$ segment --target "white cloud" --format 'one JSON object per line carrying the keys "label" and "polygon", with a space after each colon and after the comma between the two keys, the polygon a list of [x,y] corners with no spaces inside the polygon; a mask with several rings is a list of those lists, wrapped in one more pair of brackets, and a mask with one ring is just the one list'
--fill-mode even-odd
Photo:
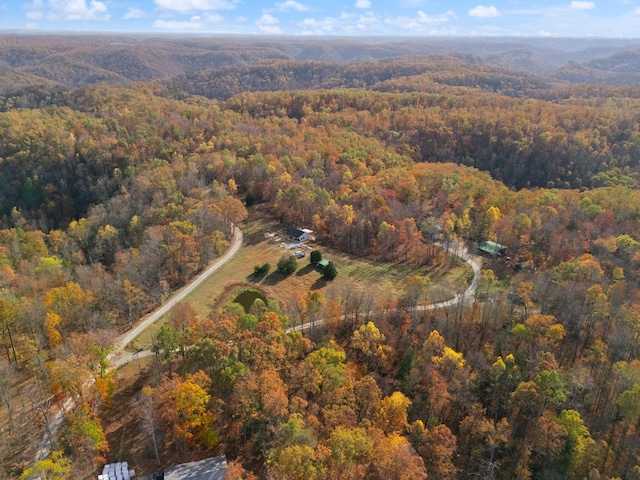
{"label": "white cloud", "polygon": [[44,17],[44,12],[40,10],[36,10],[32,11],[28,11],[25,16],[29,19],[34,20],[38,20]]}
{"label": "white cloud", "polygon": [[176,21],[160,19],[153,22],[153,27],[165,29],[170,30],[182,31],[189,30],[199,30],[203,28],[204,24],[198,21],[200,17],[192,17],[191,21]]}
{"label": "white cloud", "polygon": [[309,7],[298,2],[294,0],[287,0],[283,2],[275,4],[276,8],[281,12],[285,12],[293,10],[301,12],[309,11]]}
{"label": "white cloud", "polygon": [[282,34],[283,32],[280,27],[276,26],[279,22],[279,19],[269,14],[264,13],[255,23],[256,27],[257,26],[261,33],[273,35]]}
{"label": "white cloud", "polygon": [[214,13],[205,13],[202,17],[205,22],[209,24],[215,24],[222,23],[224,20],[224,16],[223,18],[220,14]]}
{"label": "white cloud", "polygon": [[183,13],[200,11],[223,10],[229,10],[235,8],[236,0],[229,1],[227,0],[154,0],[154,2],[160,9]]}
{"label": "white cloud", "polygon": [[247,18],[243,16],[239,16],[234,20],[238,23],[242,23],[247,21]]}
{"label": "white cloud", "polygon": [[595,3],[590,1],[572,1],[571,4],[571,8],[577,10],[587,10],[594,9],[595,7]]}
{"label": "white cloud", "polygon": [[356,8],[365,9],[371,8],[371,1],[369,0],[356,0],[355,6]]}
{"label": "white cloud", "polygon": [[269,14],[263,14],[256,22],[255,21],[256,25],[273,25],[279,23],[279,20],[275,17]]}
{"label": "white cloud", "polygon": [[407,30],[423,30],[425,26],[435,24],[444,23],[456,18],[455,13],[450,10],[444,13],[435,15],[430,15],[426,14],[422,11],[418,11],[417,17],[409,17],[403,16],[387,18],[385,19],[384,23]]}
{"label": "white cloud", "polygon": [[[91,0],[88,5],[85,0],[48,0],[45,6],[48,20],[108,20],[110,17],[105,3],[97,0]],[[34,2],[34,5],[43,3],[41,2]]]}
{"label": "white cloud", "polygon": [[46,6],[45,5],[43,0],[35,0],[31,3],[25,6],[27,10],[35,10],[42,9]]}
{"label": "white cloud", "polygon": [[640,7],[636,7],[634,11],[634,14],[638,16],[640,16]]}
{"label": "white cloud", "polygon": [[127,12],[124,14],[123,19],[127,20],[130,19],[142,18],[145,16],[145,12],[139,9],[135,8],[129,7]]}
{"label": "white cloud", "polygon": [[26,24],[26,28],[32,30],[34,30],[38,28],[38,24],[36,23],[30,22]]}
{"label": "white cloud", "polygon": [[330,17],[326,17],[321,19],[309,18],[305,18],[301,24],[305,27],[309,27],[313,30],[306,30],[305,33],[307,34],[330,33],[334,31],[338,27],[340,22],[336,18]]}
{"label": "white cloud", "polygon": [[437,28],[456,18],[455,13],[450,10],[443,13],[433,15],[429,15],[420,10],[414,17],[404,16],[390,16],[377,14],[371,11],[364,13],[352,13],[342,12],[338,17],[307,18],[298,24],[301,28],[301,33],[305,35],[368,35],[372,34],[397,35],[400,30],[403,34],[436,35],[449,35],[453,33],[452,28]]}
{"label": "white cloud", "polygon": [[201,16],[197,15],[192,17],[187,21],[182,21],[158,19],[153,23],[153,27],[177,31],[184,31],[203,30],[212,24],[221,23],[224,19],[223,17],[217,14],[208,14]]}
{"label": "white cloud", "polygon": [[468,14],[473,17],[483,18],[487,18],[500,16],[500,12],[498,10],[495,6],[486,6],[480,5],[468,10]]}
{"label": "white cloud", "polygon": [[552,33],[551,33],[547,31],[542,30],[538,32],[539,37],[540,36],[552,36]]}
{"label": "white cloud", "polygon": [[[365,15],[358,15],[353,25],[358,32],[367,32],[371,31],[376,28],[379,24],[379,19],[375,15],[369,12]],[[353,17],[349,16],[345,18],[348,20]]]}

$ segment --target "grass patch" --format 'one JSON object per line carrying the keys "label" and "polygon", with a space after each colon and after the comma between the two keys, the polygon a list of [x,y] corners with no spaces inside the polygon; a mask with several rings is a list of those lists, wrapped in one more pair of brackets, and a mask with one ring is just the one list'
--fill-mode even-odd
{"label": "grass patch", "polygon": [[[263,207],[250,208],[248,221],[244,226],[245,244],[233,259],[214,274],[184,300],[192,306],[200,318],[205,318],[213,307],[219,306],[223,297],[228,298],[229,286],[256,286],[267,298],[277,300],[284,308],[298,291],[304,294],[311,290],[325,291],[333,282],[323,281],[321,272],[309,263],[310,252],[314,249],[321,250],[324,259],[334,262],[338,270],[337,282],[347,280],[356,288],[375,289],[386,297],[401,297],[406,283],[413,274],[429,277],[431,286],[427,291],[427,301],[432,302],[446,300],[466,289],[473,274],[471,268],[464,262],[453,256],[446,265],[433,269],[406,264],[391,264],[353,256],[312,242],[306,247],[287,249],[278,234],[284,230],[283,226],[273,219]],[[298,261],[298,267],[295,273],[287,277],[277,273],[274,268],[282,255],[291,254],[296,250],[304,250],[308,254]],[[257,282],[253,281],[254,265],[271,264],[271,273]],[[150,345],[154,328],[149,328],[136,339],[141,347]],[[156,329],[169,319],[166,315],[156,323]],[[265,233],[276,233],[273,237],[265,238]]]}

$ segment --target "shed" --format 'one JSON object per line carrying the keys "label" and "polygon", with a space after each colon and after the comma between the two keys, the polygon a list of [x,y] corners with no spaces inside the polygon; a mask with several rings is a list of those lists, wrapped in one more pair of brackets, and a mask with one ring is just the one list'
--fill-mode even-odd
{"label": "shed", "polygon": [[321,259],[323,260],[319,261],[317,265],[318,269],[323,270],[329,264],[329,260],[325,259]]}
{"label": "shed", "polygon": [[480,252],[492,256],[501,256],[506,254],[507,247],[495,242],[491,241],[482,241],[477,247]]}
{"label": "shed", "polygon": [[227,463],[226,456],[222,456],[214,457],[195,462],[187,463],[178,465],[165,470],[164,475],[164,480],[222,480],[225,476],[227,469]]}

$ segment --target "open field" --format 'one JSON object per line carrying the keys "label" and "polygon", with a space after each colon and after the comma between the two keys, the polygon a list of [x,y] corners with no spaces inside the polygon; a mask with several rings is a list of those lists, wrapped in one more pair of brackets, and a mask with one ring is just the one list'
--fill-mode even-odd
{"label": "open field", "polygon": [[[453,256],[447,266],[431,270],[413,265],[384,263],[349,255],[310,241],[305,247],[288,248],[279,235],[285,229],[262,208],[252,208],[249,213],[249,219],[243,227],[245,238],[245,245],[234,258],[185,298],[201,318],[206,317],[214,306],[222,305],[232,299],[234,292],[245,285],[260,289],[269,299],[275,299],[285,306],[297,291],[304,293],[313,290],[326,291],[331,285],[349,282],[350,288],[374,289],[381,296],[395,298],[402,296],[406,282],[413,275],[428,276],[431,285],[426,294],[427,302],[445,301],[466,289],[473,274],[469,266]],[[312,249],[321,250],[324,259],[332,260],[338,269],[338,278],[332,282],[324,281],[320,271],[309,264],[309,255]],[[297,250],[306,251],[306,256],[298,261],[298,270],[289,277],[284,277],[275,272],[277,262],[284,255],[290,255]],[[134,343],[135,349],[150,346],[152,336],[159,326],[168,319],[166,315],[152,328],[148,329],[139,336]],[[269,263],[272,267],[269,275],[257,282],[253,281],[253,266]],[[275,233],[273,237],[265,239],[265,233]]]}

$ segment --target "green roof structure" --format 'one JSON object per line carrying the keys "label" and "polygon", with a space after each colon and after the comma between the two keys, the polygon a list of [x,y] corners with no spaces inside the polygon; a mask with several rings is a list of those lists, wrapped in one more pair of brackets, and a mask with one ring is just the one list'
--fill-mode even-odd
{"label": "green roof structure", "polygon": [[320,261],[319,260],[318,265],[317,263],[319,269],[322,270],[328,265],[329,261],[330,260],[324,259]]}
{"label": "green roof structure", "polygon": [[477,248],[481,252],[490,255],[495,256],[504,255],[506,252],[506,247],[502,245],[492,241],[484,241],[479,243]]}

